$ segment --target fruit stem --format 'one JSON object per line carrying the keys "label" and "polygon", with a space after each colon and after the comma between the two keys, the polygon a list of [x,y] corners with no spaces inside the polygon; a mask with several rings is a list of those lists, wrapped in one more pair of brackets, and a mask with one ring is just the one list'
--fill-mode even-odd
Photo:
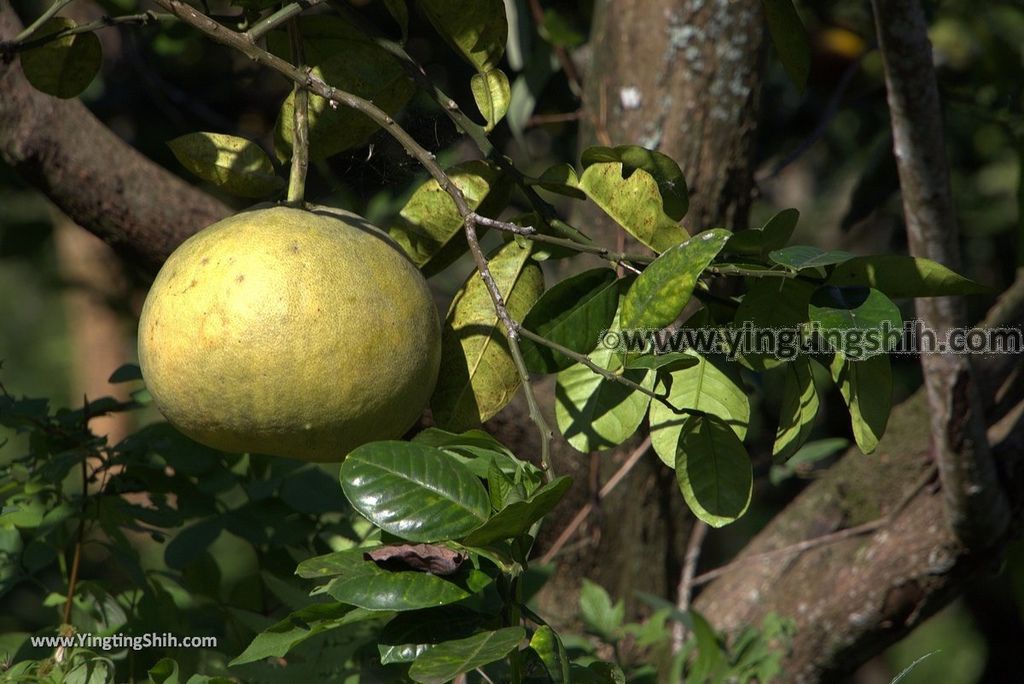
{"label": "fruit stem", "polygon": [[[287,198],[289,204],[299,205],[303,202],[309,159],[308,90],[303,84],[296,82],[293,89],[294,93],[293,132],[292,156]],[[288,30],[292,60],[298,68],[303,69],[304,54],[298,19],[294,17],[288,24]]]}

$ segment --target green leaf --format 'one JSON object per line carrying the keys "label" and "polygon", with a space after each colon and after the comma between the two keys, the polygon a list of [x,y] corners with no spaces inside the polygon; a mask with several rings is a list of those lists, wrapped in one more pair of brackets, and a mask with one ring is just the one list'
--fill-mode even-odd
{"label": "green leaf", "polygon": [[[573,276],[557,284],[543,294],[524,319],[523,327],[580,354],[591,353],[598,345],[599,335],[611,325],[619,300],[619,283],[615,271],[608,268],[597,268]],[[526,339],[522,339],[520,345],[527,368],[534,373],[554,373],[568,368],[574,361],[560,353]]]}
{"label": "green leaf", "polygon": [[810,70],[811,50],[807,33],[792,0],[763,0],[769,32],[783,66],[796,87],[802,93],[805,88]]}
{"label": "green leaf", "polygon": [[665,214],[675,221],[681,221],[688,209],[689,199],[685,179],[679,166],[671,157],[656,151],[633,145],[613,147],[590,147],[581,154],[581,164],[584,169],[596,164],[607,163],[621,163],[627,172],[637,169],[647,172],[656,182],[663,199],[663,207]]}
{"label": "green leaf", "polygon": [[380,627],[391,615],[368,611],[339,603],[313,604],[296,611],[259,633],[244,651],[229,663],[230,667],[258,661],[268,658],[281,658],[301,643],[319,634],[351,625],[359,625],[359,631],[364,631],[371,627]]}
{"label": "green leaf", "polygon": [[234,195],[252,198],[264,198],[285,188],[285,181],[276,175],[273,164],[268,156],[259,145],[244,138],[207,132],[197,132],[178,137],[168,142],[168,146],[179,162],[195,175]]}
{"label": "green leaf", "polygon": [[341,484],[346,496],[357,511],[380,528],[403,539],[419,542],[430,542],[461,537],[485,522],[491,512],[488,496],[481,482],[469,469],[441,450],[416,443],[392,441],[366,444],[351,452],[341,467]]}
{"label": "green leaf", "polygon": [[[463,220],[452,198],[433,178],[425,182],[415,191],[401,211],[397,220],[388,230],[389,235],[400,245],[412,261],[428,274],[441,270],[467,249],[463,232]],[[497,168],[483,161],[473,160],[449,168],[445,172],[462,192],[471,210],[487,215],[497,215],[508,201],[510,186]]]}
{"label": "green leaf", "polygon": [[373,561],[363,561],[359,564],[353,564],[345,573],[330,580],[322,590],[336,600],[372,611],[407,611],[447,605],[469,597],[470,593],[455,583],[433,574],[416,571],[390,571],[382,569]]}
{"label": "green leaf", "polygon": [[[739,373],[739,368],[721,357],[704,356],[690,350],[690,355],[698,360],[696,365],[675,370],[668,374],[662,373],[656,392],[660,395],[668,394],[667,401],[675,408],[692,410],[714,415],[727,422],[741,440],[745,437],[750,417],[749,400]],[[656,401],[651,404],[649,420],[653,447],[664,463],[670,467],[675,467],[677,447],[681,431],[689,416],[687,413],[677,413],[662,402]]]}
{"label": "green leaf", "polygon": [[[93,32],[86,32],[72,35],[65,35],[24,51],[20,55],[22,69],[28,82],[39,91],[64,99],[74,98],[85,90],[99,71],[102,64],[102,50],[100,42]],[[44,22],[31,36],[31,41],[75,28],[77,24],[73,20],[63,17],[53,17]]]}
{"label": "green leaf", "polygon": [[894,298],[948,296],[989,293],[990,289],[958,274],[950,269],[929,259],[898,255],[880,255],[867,257],[856,257],[837,266],[829,277],[827,283],[838,286],[861,286],[877,289]]}
{"label": "green leaf", "polygon": [[408,38],[409,10],[405,0],[384,0],[384,4],[389,13],[399,26],[403,44]]}
{"label": "green leaf", "polygon": [[574,168],[569,163],[561,163],[548,168],[537,178],[527,180],[532,184],[538,185],[545,190],[577,199],[586,199],[586,194],[579,187],[579,179]]}
{"label": "green leaf", "polygon": [[622,310],[622,325],[624,329],[663,328],[671,324],[679,315],[688,302],[699,277],[725,245],[731,233],[722,229],[713,229],[699,234],[669,249],[646,268],[631,286],[624,299]]}
{"label": "green leaf", "polygon": [[785,246],[793,234],[799,218],[799,212],[795,209],[786,209],[777,213],[759,230],[742,230],[732,234],[725,248],[726,252],[745,255],[765,255],[770,251],[779,249]]}
{"label": "green leaf", "polygon": [[436,646],[418,657],[409,670],[409,676],[415,681],[424,684],[445,684],[460,675],[504,658],[516,648],[526,635],[525,630],[520,627],[509,627],[500,630],[481,633],[468,638],[445,642]]}
{"label": "green leaf", "polygon": [[839,354],[835,354],[830,369],[834,381],[838,387],[849,410],[854,437],[859,448],[867,455],[874,451],[885,430],[892,403],[892,379],[890,359],[885,355],[876,355],[860,361],[851,361]]}
{"label": "green leaf", "polygon": [[552,684],[568,684],[572,681],[570,677],[570,668],[567,651],[557,633],[546,625],[542,625],[533,634],[530,641],[530,647],[537,655],[543,664]]}
{"label": "green leaf", "polygon": [[379,639],[378,646],[382,664],[401,663],[411,662],[438,644],[451,640],[469,637],[482,626],[486,618],[482,615],[457,606],[445,606],[443,607],[401,613],[386,626]]}
{"label": "green leaf", "polygon": [[660,354],[644,354],[640,355],[626,354],[624,367],[628,369],[643,369],[656,370],[664,368],[668,370],[676,370],[698,365],[699,359],[686,352],[671,352]]}
{"label": "green leaf", "polygon": [[811,434],[819,407],[819,403],[810,362],[806,357],[798,357],[783,365],[782,370],[785,374],[780,411],[780,417],[773,448],[773,457],[776,462],[782,462],[794,455]]}
{"label": "green leaf", "polygon": [[503,0],[475,0],[468,2],[461,0],[418,0],[419,6],[440,35],[479,72],[484,73],[497,66],[503,56],[507,40],[508,28]]}
{"label": "green leaf", "polygon": [[[486,287],[478,272],[474,270],[455,296],[449,309],[442,334],[442,355],[440,376],[431,401],[434,419],[439,426],[452,431],[461,431],[479,426],[507,405],[518,391],[521,381],[510,352],[504,328],[498,318]],[[538,265],[530,259],[530,249],[510,241],[489,257],[489,270],[512,318],[520,321],[543,292],[543,276]]]}
{"label": "green leaf", "polygon": [[769,252],[769,257],[773,262],[794,270],[813,268],[842,263],[851,259],[855,256],[845,251],[836,250],[826,251],[814,246],[796,245]]}
{"label": "green leaf", "polygon": [[613,604],[609,595],[604,588],[584,577],[580,591],[580,613],[584,624],[588,630],[602,637],[606,642],[613,643],[618,640],[625,616],[625,605],[621,599]]}
{"label": "green leaf", "polygon": [[140,367],[136,364],[124,364],[115,370],[108,379],[108,383],[115,384],[139,380],[143,380]]}
{"label": "green leaf", "polygon": [[676,477],[686,503],[698,518],[713,527],[721,527],[737,520],[748,508],[752,493],[753,477],[751,464],[744,447],[731,426],[717,416],[705,415],[691,417],[684,426],[679,440],[675,462]]}
{"label": "green leaf", "polygon": [[[298,17],[306,64],[312,68],[312,74],[333,86],[369,100],[390,115],[395,116],[415,93],[415,86],[398,59],[340,17],[307,15]],[[310,94],[308,108],[310,159],[321,160],[365,143],[378,129],[378,125],[363,114],[345,106],[333,107],[321,96]],[[290,157],[294,122],[294,92],[282,104],[275,131],[275,149],[280,160]],[[285,31],[273,31],[268,36],[268,50],[286,59],[290,56],[288,38]]]}
{"label": "green leaf", "polygon": [[[555,391],[555,412],[558,428],[571,446],[582,452],[608,449],[620,444],[634,434],[642,421],[651,400],[649,396],[618,382],[606,379],[583,364],[578,363],[558,373]],[[619,371],[621,360],[615,350],[600,347],[587,357],[598,366],[611,371]],[[623,372],[623,376],[648,390],[654,387],[655,373],[638,369]]]}
{"label": "green leaf", "polygon": [[179,675],[177,662],[170,658],[162,658],[151,668],[147,672],[151,684],[180,684]]}
{"label": "green leaf", "polygon": [[692,623],[692,629],[698,652],[690,674],[693,682],[702,682],[721,681],[728,667],[728,656],[718,636],[705,617],[692,609],[689,613]]}
{"label": "green leaf", "polygon": [[490,132],[504,117],[508,111],[511,94],[511,90],[509,80],[503,71],[495,67],[486,72],[474,74],[471,79],[471,89],[477,106],[487,123],[484,131]]}
{"label": "green leaf", "polygon": [[[733,328],[741,328],[745,326],[753,332],[768,330],[795,330],[808,321],[808,308],[815,286],[811,283],[796,279],[763,278],[765,279],[750,279],[749,288],[736,311],[733,321]],[[742,357],[755,370],[764,370],[775,367],[783,363],[775,354],[749,352]],[[780,341],[782,333],[778,332]],[[777,354],[783,350],[777,349]]]}
{"label": "green leaf", "polygon": [[487,476],[488,492],[492,508],[496,511],[503,509],[509,502],[509,499],[516,494],[515,482],[505,473],[495,459],[491,458],[489,461]]}
{"label": "green leaf", "polygon": [[796,474],[803,467],[832,455],[849,447],[850,441],[844,438],[826,438],[805,444],[783,464],[776,464],[771,467],[769,478],[772,484],[777,485],[786,479]]}
{"label": "green leaf", "polygon": [[[816,323],[834,351],[842,352],[847,358],[856,360],[865,356],[885,352],[890,340],[879,337],[884,333],[894,330],[897,336],[902,337],[902,320],[898,307],[880,291],[862,287],[839,287],[828,285],[818,288],[812,295],[808,309],[811,322]],[[867,340],[864,333],[871,335]]]}
{"label": "green leaf", "polygon": [[534,523],[549,513],[561,500],[570,487],[572,482],[570,478],[563,476],[543,486],[527,500],[514,502],[505,507],[487,521],[484,525],[470,533],[462,542],[468,546],[485,546],[495,541],[514,538],[526,533]]}
{"label": "green leaf", "polygon": [[556,47],[575,48],[583,44],[586,40],[585,34],[575,25],[573,21],[564,14],[554,9],[548,8],[544,12],[543,22],[538,28],[542,37]]}
{"label": "green leaf", "polygon": [[681,172],[675,162],[664,155],[637,147],[628,146],[615,148],[592,148],[583,154],[584,172],[579,182],[580,188],[607,214],[624,228],[630,235],[657,252],[663,252],[686,239],[687,233],[680,223],[688,207],[688,196]]}

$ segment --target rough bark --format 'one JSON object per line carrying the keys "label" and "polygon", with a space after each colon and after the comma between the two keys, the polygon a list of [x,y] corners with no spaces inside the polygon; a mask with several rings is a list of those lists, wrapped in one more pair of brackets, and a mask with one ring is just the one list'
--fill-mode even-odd
{"label": "rough bark", "polygon": [[[24,179],[43,192],[73,221],[102,238],[132,263],[153,271],[184,238],[231,212],[225,205],[173,175],[134,150],[106,127],[78,100],[61,100],[39,92],[26,82],[17,59],[9,63],[0,62],[0,157]],[[22,30],[22,24],[7,2],[0,4],[0,40],[10,40]]]}
{"label": "rough bark", "polygon": [[[960,266],[958,233],[952,199],[939,97],[925,17],[918,0],[873,0],[876,28],[884,63],[889,107],[910,255],[929,258],[957,271]],[[1000,536],[1008,522],[1008,510],[992,464],[982,420],[981,402],[975,384],[969,357],[950,354],[926,354],[920,359],[931,413],[931,440],[941,477],[948,521],[960,538],[970,545],[984,546]],[[962,297],[919,298],[915,303],[918,317],[942,337],[951,329],[964,324],[966,310]]]}
{"label": "rough bark", "polygon": [[[690,208],[684,223],[691,232],[714,226],[746,227],[753,183],[752,165],[764,30],[760,0],[703,1],[697,0],[598,0],[590,40],[592,59],[586,75],[580,146],[638,144],[661,151],[680,163],[690,191]],[[576,538],[584,544],[559,558],[559,574],[545,587],[545,614],[571,618],[580,576],[586,576],[629,602],[638,590],[670,597],[678,584],[691,517],[682,501],[674,475],[651,451],[600,505]],[[575,485],[562,508],[567,518],[552,520],[545,533],[555,535],[595,490],[617,470],[639,439],[614,450],[589,457],[564,448],[554,454],[559,472],[573,475]],[[593,239],[612,246],[625,234],[596,209],[577,221]],[[539,544],[552,541],[545,535]]]}
{"label": "rough bark", "polygon": [[664,152],[679,162],[691,193],[690,209],[684,221],[691,232],[717,226],[735,229],[745,228],[754,180],[751,167],[758,106],[764,30],[760,0],[601,0],[596,5],[591,40],[593,59],[586,81],[582,138],[584,144],[639,144]]}

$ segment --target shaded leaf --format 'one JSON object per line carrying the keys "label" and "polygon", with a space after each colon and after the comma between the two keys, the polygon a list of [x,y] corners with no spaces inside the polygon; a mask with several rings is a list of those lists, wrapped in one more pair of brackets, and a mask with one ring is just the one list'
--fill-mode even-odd
{"label": "shaded leaf", "polygon": [[640,368],[652,370],[665,369],[671,371],[698,365],[699,361],[696,357],[686,352],[670,352],[661,354],[647,354],[637,355],[629,354],[625,356],[624,367],[628,369]]}
{"label": "shaded leaf", "polygon": [[364,636],[369,630],[378,628],[391,616],[387,614],[375,613],[339,603],[327,603],[310,605],[292,613],[287,617],[258,634],[244,651],[230,662],[231,667],[262,660],[266,658],[279,658],[285,656],[289,651],[303,642],[321,633],[352,625],[359,625],[359,630]]}
{"label": "shaded leaf", "polygon": [[547,625],[542,625],[533,634],[530,641],[530,647],[537,655],[543,664],[552,684],[567,684],[571,682],[569,661],[566,650],[558,634]]}
{"label": "shaded leaf", "polygon": [[341,484],[346,496],[357,511],[377,526],[403,539],[419,542],[430,542],[461,537],[487,520],[490,510],[488,495],[480,481],[469,469],[441,450],[416,443],[392,441],[366,444],[351,452],[341,467]]}
{"label": "shaded leaf", "polygon": [[382,664],[412,662],[420,655],[438,644],[455,639],[467,638],[482,627],[486,618],[482,615],[457,606],[446,606],[438,608],[428,609],[401,613],[386,626],[377,642]]}
{"label": "shaded leaf", "polygon": [[384,4],[389,13],[399,26],[403,43],[408,39],[409,15],[408,7],[405,0],[384,0]]}
{"label": "shaded leaf", "polygon": [[[658,374],[660,378],[656,391],[660,395],[668,394],[667,400],[675,409],[698,411],[716,416],[730,425],[740,439],[745,437],[750,417],[749,401],[737,366],[718,356],[706,356],[690,351],[690,355],[698,360],[696,365]],[[679,442],[680,433],[690,414],[677,412],[660,401],[654,401],[651,405],[649,420],[651,431],[652,445],[663,462],[670,467],[675,467],[677,446]]]}
{"label": "shaded leaf", "polygon": [[834,381],[838,387],[849,410],[854,437],[859,448],[867,455],[874,451],[885,430],[892,403],[892,379],[890,359],[885,355],[876,355],[860,361],[847,360],[842,354],[835,354],[830,369]]}
{"label": "shaded leaf", "polygon": [[[862,287],[839,287],[828,285],[819,288],[813,293],[808,308],[810,320],[818,325],[822,334],[834,350],[842,352],[849,360],[884,352],[889,341],[881,339],[880,335],[888,329],[902,338],[902,319],[898,307],[880,291]],[[865,340],[865,333],[871,336]]]}
{"label": "shaded leaf", "polygon": [[[784,329],[794,331],[809,320],[808,307],[816,285],[802,280],[792,279],[764,278],[765,279],[751,279],[748,290],[736,311],[733,321],[734,328],[747,327],[752,332],[769,330],[780,331]],[[776,355],[748,351],[742,358],[755,370],[763,370],[775,367],[783,363]],[[781,337],[775,337],[782,342]]]}
{"label": "shaded leaf", "polygon": [[492,542],[516,537],[527,532],[533,524],[555,508],[570,487],[572,482],[570,478],[562,476],[545,485],[535,492],[528,500],[513,502],[491,517],[484,525],[470,533],[462,542],[468,546],[485,546]]}
{"label": "shaded leaf", "polygon": [[769,32],[778,55],[788,75],[800,92],[804,91],[810,70],[811,52],[807,33],[792,0],[763,0]]}
{"label": "shaded leaf", "polygon": [[731,233],[722,229],[713,229],[699,234],[671,248],[646,267],[627,292],[622,307],[622,325],[624,329],[663,328],[674,322],[688,302],[699,277],[725,245]]}
{"label": "shaded leaf", "polygon": [[[615,271],[608,268],[596,268],[570,277],[557,284],[543,294],[523,320],[523,327],[580,354],[588,354],[597,347],[600,333],[607,329],[613,320],[619,299],[619,284]],[[560,353],[526,339],[522,339],[520,345],[527,368],[535,373],[553,373],[569,367],[574,361]]]}
{"label": "shaded leaf", "polygon": [[751,464],[743,444],[729,425],[716,415],[692,416],[684,426],[679,439],[675,463],[676,477],[686,503],[697,517],[712,527],[721,527],[738,519],[748,508],[752,493],[753,477]]}
{"label": "shaded leaf", "polygon": [[580,614],[586,628],[609,642],[617,641],[622,626],[625,618],[625,605],[621,599],[613,604],[608,592],[601,586],[589,580],[584,577],[580,591]]}
{"label": "shaded leaf", "polygon": [[169,141],[167,145],[179,162],[195,175],[234,195],[252,198],[263,198],[282,190],[287,183],[276,174],[271,160],[259,145],[244,138],[208,132],[197,132],[184,135]]}
{"label": "shaded leaf", "polygon": [[837,264],[851,259],[855,256],[845,251],[836,250],[826,251],[814,246],[796,245],[769,252],[769,258],[774,262],[794,270],[799,270]]}
{"label": "shaded leaf", "polygon": [[393,572],[382,569],[373,561],[363,561],[358,565],[353,564],[340,575],[333,578],[322,590],[336,600],[372,611],[408,611],[451,604],[469,597],[470,593],[456,583],[431,574],[413,571],[403,571]]}
{"label": "shaded leaf", "polygon": [[143,380],[140,367],[136,364],[124,364],[115,370],[108,379],[108,383],[115,384],[139,380]]}
{"label": "shaded leaf", "polygon": [[439,34],[462,56],[480,72],[486,72],[498,65],[504,53],[507,40],[508,28],[503,0],[476,0],[468,3],[461,0],[418,0],[418,4]]}
{"label": "shaded leaf", "polygon": [[489,132],[504,118],[510,105],[511,89],[508,78],[502,70],[493,68],[486,72],[474,74],[471,79],[471,90],[478,108],[486,121],[485,131]]}
{"label": "shaded leaf", "polygon": [[501,659],[513,651],[526,636],[525,630],[520,627],[509,627],[500,630],[481,633],[468,638],[444,642],[427,651],[416,659],[409,671],[409,676],[415,681],[424,684],[445,684],[460,675]]}
{"label": "shaded leaf", "polygon": [[869,287],[880,291],[891,297],[918,297],[951,296],[989,293],[990,289],[958,274],[950,269],[929,259],[898,255],[879,255],[867,257],[856,257],[836,266],[826,282],[841,287],[856,286]]}
{"label": "shaded leaf", "polygon": [[785,461],[797,451],[809,437],[818,413],[819,403],[810,362],[806,357],[798,357],[783,365],[782,370],[785,374],[780,411],[780,416],[773,448],[773,458],[778,462]]}
{"label": "shaded leaf", "polygon": [[538,178],[529,180],[530,183],[537,185],[548,191],[579,199],[586,199],[586,194],[579,187],[579,179],[574,168],[568,163],[553,165],[545,170]]}
{"label": "shaded leaf", "polygon": [[[478,272],[473,271],[454,298],[448,312],[442,334],[442,355],[440,376],[431,401],[434,418],[439,426],[455,432],[477,427],[507,405],[519,389],[520,378],[509,350],[506,332],[498,318],[489,294]],[[521,320],[543,292],[543,277],[538,265],[530,259],[530,249],[511,241],[491,255],[489,267],[496,286],[505,299],[507,309],[513,320]]]}
{"label": "shaded leaf", "polygon": [[[396,58],[342,18],[324,15],[298,17],[306,64],[310,66],[313,74],[331,85],[369,100],[393,117],[403,108],[415,91],[415,85]],[[364,115],[344,106],[331,107],[325,98],[310,93],[308,108],[310,159],[320,160],[365,143],[378,129],[377,124]],[[289,158],[292,143],[294,119],[294,92],[282,104],[275,131],[275,146],[278,157],[283,160]],[[287,59],[290,53],[286,31],[272,31],[267,38],[269,51]]]}
{"label": "shaded leaf", "polygon": [[[38,46],[24,50],[20,55],[21,66],[26,78],[33,87],[42,92],[64,99],[74,98],[85,90],[99,71],[102,64],[102,48],[99,40],[93,32],[83,32],[50,40]],[[32,35],[30,39],[39,39],[75,28],[77,24],[73,20],[63,17],[53,17],[45,21]]]}

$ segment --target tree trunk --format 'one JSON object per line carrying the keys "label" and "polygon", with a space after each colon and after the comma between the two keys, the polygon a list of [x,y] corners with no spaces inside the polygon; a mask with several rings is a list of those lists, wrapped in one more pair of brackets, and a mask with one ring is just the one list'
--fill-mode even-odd
{"label": "tree trunk", "polygon": [[[598,0],[590,43],[593,63],[587,68],[580,141],[581,150],[592,145],[639,144],[666,154],[680,163],[690,191],[690,208],[684,223],[691,233],[713,226],[745,228],[753,184],[752,162],[764,31],[760,0],[705,2],[698,0]],[[607,498],[598,504],[577,538],[575,551],[560,557],[559,573],[548,585],[542,598],[548,615],[570,615],[576,608],[575,597],[581,575],[592,579],[631,604],[637,589],[667,597],[674,596],[692,517],[684,505],[673,473],[651,452],[645,455]],[[555,453],[559,472],[574,475],[575,486],[561,510],[570,518],[621,465],[639,442],[639,438],[615,450],[587,457],[565,447]],[[597,209],[576,221],[598,243],[612,245],[625,234]],[[546,526],[542,546],[568,522],[558,518]]]}

